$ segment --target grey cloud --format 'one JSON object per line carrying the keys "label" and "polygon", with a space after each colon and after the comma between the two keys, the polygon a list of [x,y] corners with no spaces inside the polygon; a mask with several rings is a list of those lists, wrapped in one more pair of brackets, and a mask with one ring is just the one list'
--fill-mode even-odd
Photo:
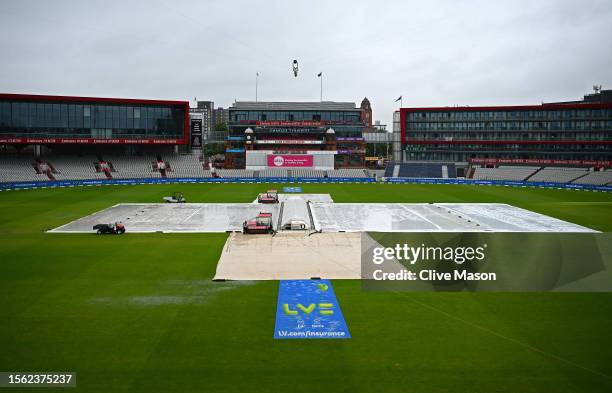
{"label": "grey cloud", "polygon": [[[318,100],[319,94],[318,71],[324,73],[324,99],[359,102],[365,95],[372,101],[375,118],[390,124],[395,98],[402,94],[406,106],[427,106],[537,103],[544,101],[577,99],[596,83],[612,88],[612,52],[608,48],[612,30],[612,4],[608,1],[524,1],[342,1],[164,1],[4,1],[0,7],[0,92],[180,99],[213,99],[219,105],[227,106],[235,100],[254,99],[255,72],[260,72],[260,100]],[[295,57],[300,63],[300,76],[293,78],[290,63]]]}

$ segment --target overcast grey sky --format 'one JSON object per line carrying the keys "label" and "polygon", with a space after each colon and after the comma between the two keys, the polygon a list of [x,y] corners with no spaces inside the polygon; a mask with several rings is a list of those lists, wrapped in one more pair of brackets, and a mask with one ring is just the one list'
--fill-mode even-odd
{"label": "overcast grey sky", "polygon": [[[427,106],[505,104],[537,104],[543,101],[578,99],[596,83],[612,89],[612,0],[560,1],[308,1],[178,1],[164,0],[135,1],[49,1],[0,0],[0,92],[194,100],[214,100],[217,106],[228,106],[235,100],[254,100],[256,71],[260,73],[259,100],[319,101],[319,71],[324,72],[323,100],[356,101],[357,105],[365,95],[372,103],[375,118],[390,124],[395,99],[402,94],[404,106]],[[292,59],[298,59],[300,69],[298,79],[291,72]]]}

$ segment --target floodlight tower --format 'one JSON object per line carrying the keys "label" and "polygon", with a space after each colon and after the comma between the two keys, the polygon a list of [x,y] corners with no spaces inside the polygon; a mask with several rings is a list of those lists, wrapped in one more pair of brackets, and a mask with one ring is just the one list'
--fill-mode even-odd
{"label": "floodlight tower", "polygon": [[295,59],[294,59],[292,64],[294,76],[297,78],[298,74],[298,68],[299,70],[298,61]]}

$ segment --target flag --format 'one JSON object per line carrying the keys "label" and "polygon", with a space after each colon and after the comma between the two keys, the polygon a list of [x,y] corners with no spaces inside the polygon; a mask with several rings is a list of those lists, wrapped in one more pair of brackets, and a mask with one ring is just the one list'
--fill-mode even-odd
{"label": "flag", "polygon": [[316,76],[321,77],[322,76],[322,72],[321,72]]}
{"label": "flag", "polygon": [[402,96],[399,97],[394,101],[397,102],[399,101],[402,100]]}

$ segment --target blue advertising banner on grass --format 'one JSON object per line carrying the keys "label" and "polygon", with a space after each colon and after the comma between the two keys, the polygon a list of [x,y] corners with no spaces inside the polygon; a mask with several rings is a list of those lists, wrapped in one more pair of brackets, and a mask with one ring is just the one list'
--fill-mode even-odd
{"label": "blue advertising banner on grass", "polygon": [[330,280],[281,280],[279,286],[279,291],[274,338],[279,339],[343,339],[351,337],[331,284]]}
{"label": "blue advertising banner on grass", "polygon": [[288,193],[300,193],[302,192],[302,188],[300,187],[284,187],[283,190],[283,192]]}

